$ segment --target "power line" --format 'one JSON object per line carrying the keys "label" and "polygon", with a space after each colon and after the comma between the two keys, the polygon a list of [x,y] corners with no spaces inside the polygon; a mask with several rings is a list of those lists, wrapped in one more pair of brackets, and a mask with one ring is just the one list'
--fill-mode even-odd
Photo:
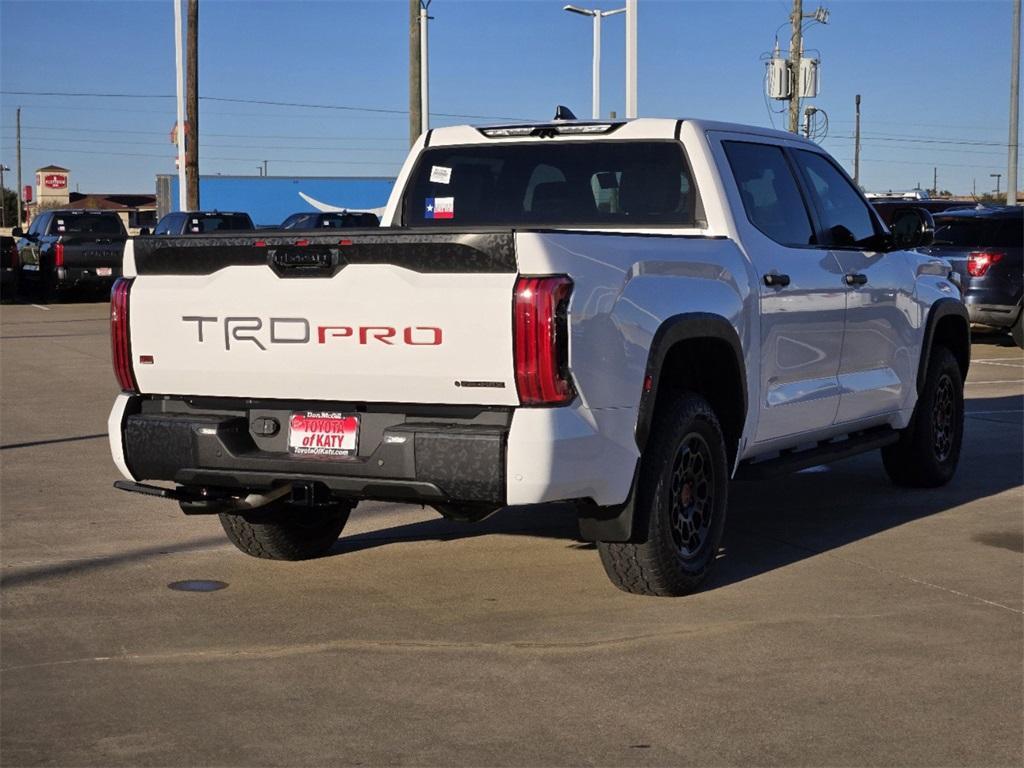
{"label": "power line", "polygon": [[[346,165],[369,165],[381,167],[393,166],[398,167],[402,163],[386,161],[352,160],[334,160],[283,158],[245,157],[217,157],[204,155],[203,160],[261,162],[265,159],[269,159],[275,162],[292,163],[302,163]],[[84,154],[109,156],[145,157],[166,160],[173,160],[173,155],[146,153],[128,153],[104,151],[98,151],[36,147],[22,147],[28,150],[44,152]]]}
{"label": "power line", "polygon": [[[410,153],[400,146],[312,146],[296,144],[239,144],[232,141],[228,142],[206,141],[207,146],[230,146],[245,150],[306,150],[312,152],[381,152],[400,153],[403,157]],[[168,146],[167,141],[131,141],[123,139],[79,138],[67,138],[60,136],[44,136],[34,135],[29,138],[38,138],[47,141],[63,141],[75,143],[100,144],[112,144],[140,146]],[[59,152],[59,147],[53,147],[55,152]],[[4,136],[3,140],[14,140]]]}
{"label": "power line", "polygon": [[[345,141],[352,140],[381,141],[396,141],[405,143],[407,139],[398,137],[360,136],[294,135],[272,134],[232,134],[204,132],[204,136],[209,136],[223,138],[265,138],[274,139],[329,140]],[[32,125],[22,125],[23,129],[28,129],[58,132],[85,133],[148,135],[166,135],[166,131],[152,130],[137,130],[94,128],[66,128]],[[0,126],[4,129],[13,130],[13,126]]]}
{"label": "power line", "polygon": [[[267,106],[314,109],[366,112],[395,115],[407,115],[409,110],[377,107],[360,107],[348,105],[305,103],[286,102],[273,100],[230,97],[200,96],[200,100],[207,101],[229,103],[255,104]],[[115,98],[132,99],[174,99],[175,95],[155,94],[73,92],[45,91],[24,91],[0,90],[0,94],[48,97]],[[528,118],[489,115],[431,112],[435,116],[480,119],[523,120]]]}

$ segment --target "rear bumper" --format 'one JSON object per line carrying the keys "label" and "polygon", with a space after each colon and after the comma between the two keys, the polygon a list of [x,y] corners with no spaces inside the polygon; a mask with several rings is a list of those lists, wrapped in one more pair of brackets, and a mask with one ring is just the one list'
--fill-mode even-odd
{"label": "rear bumper", "polygon": [[121,275],[121,266],[113,266],[105,269],[110,269],[110,275],[97,275],[97,270],[102,268],[90,267],[62,267],[57,269],[57,285],[61,287],[96,286],[96,287],[110,285]]}
{"label": "rear bumper", "polygon": [[1007,328],[1012,326],[1021,312],[1021,304],[1008,301],[1003,297],[981,296],[968,296],[966,305],[971,323],[1001,328]]}
{"label": "rear bumper", "polygon": [[[232,408],[188,408],[178,399],[120,394],[107,421],[111,454],[123,477],[132,481],[164,480],[185,486],[252,490],[269,488],[285,482],[319,482],[339,496],[377,500],[517,505],[584,499],[603,506],[622,503],[628,496],[639,454],[634,437],[637,411],[627,408],[588,410],[579,401],[561,408],[480,409],[475,416],[466,408],[438,408],[434,414],[409,406],[391,411],[383,407],[363,415],[358,458],[325,460],[287,454],[285,434],[268,437],[252,434],[254,420],[273,416],[286,426],[289,408],[238,400]],[[324,409],[343,410],[346,406],[335,404]]]}
{"label": "rear bumper", "polygon": [[[244,410],[222,410],[187,407],[182,401],[120,395],[109,422],[112,453],[119,468],[129,479],[171,481],[184,486],[234,490],[267,489],[286,482],[320,483],[336,495],[352,498],[423,502],[456,502],[505,505],[505,455],[508,430],[507,413],[492,412],[476,417],[407,417],[403,414],[383,412],[362,413],[359,456],[324,459],[287,453],[288,414],[305,408],[277,407],[272,403]],[[274,436],[256,433],[256,421],[260,419],[275,419],[281,426]]]}

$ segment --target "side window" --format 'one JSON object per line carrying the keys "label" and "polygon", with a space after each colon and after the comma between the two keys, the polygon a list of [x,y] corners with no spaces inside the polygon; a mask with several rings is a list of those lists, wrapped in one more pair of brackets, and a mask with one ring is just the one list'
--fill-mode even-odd
{"label": "side window", "polygon": [[797,184],[782,149],[775,145],[727,141],[723,145],[743,202],[748,219],[760,231],[776,242],[790,246],[804,246],[816,244],[816,240],[809,216]]}
{"label": "side window", "polygon": [[817,209],[828,245],[839,247],[855,247],[864,244],[876,235],[875,223],[867,205],[853,186],[831,161],[817,153],[798,149],[794,154],[798,165],[805,176],[812,200]]}
{"label": "side window", "polygon": [[166,235],[170,233],[170,228],[172,217],[170,214],[163,217],[158,223],[154,230],[154,235]]}
{"label": "side window", "polygon": [[36,217],[32,222],[29,228],[28,233],[35,235],[42,236],[51,217],[51,214],[46,213]]}

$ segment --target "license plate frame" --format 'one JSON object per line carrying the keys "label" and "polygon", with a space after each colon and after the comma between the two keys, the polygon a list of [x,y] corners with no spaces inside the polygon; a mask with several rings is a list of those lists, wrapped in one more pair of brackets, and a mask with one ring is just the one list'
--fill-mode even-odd
{"label": "license plate frame", "polygon": [[312,459],[335,460],[351,459],[357,456],[361,423],[359,415],[350,413],[317,411],[294,411],[289,415],[287,442],[289,455],[307,457]]}

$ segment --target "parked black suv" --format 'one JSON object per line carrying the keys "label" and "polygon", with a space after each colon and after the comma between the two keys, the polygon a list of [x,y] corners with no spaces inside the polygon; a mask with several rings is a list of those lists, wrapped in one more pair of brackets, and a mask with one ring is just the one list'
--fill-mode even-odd
{"label": "parked black suv", "polygon": [[935,236],[932,245],[923,251],[948,259],[961,276],[971,323],[1010,331],[1018,346],[1024,347],[1024,329],[1022,325],[1022,297],[1024,290],[1024,251],[1024,207],[991,207],[952,211],[935,215]]}

